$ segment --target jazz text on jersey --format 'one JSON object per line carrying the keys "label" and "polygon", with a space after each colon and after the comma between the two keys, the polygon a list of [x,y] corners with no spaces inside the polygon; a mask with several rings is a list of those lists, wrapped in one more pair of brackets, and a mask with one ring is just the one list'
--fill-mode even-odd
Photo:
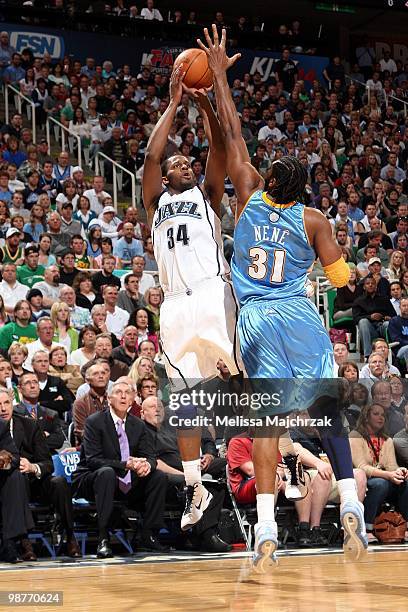
{"label": "jazz text on jersey", "polygon": [[156,228],[163,222],[171,218],[179,216],[185,216],[198,219],[202,218],[201,214],[198,210],[198,206],[197,202],[183,201],[178,202],[170,202],[165,204],[158,209],[157,214],[158,213],[154,223],[154,227]]}

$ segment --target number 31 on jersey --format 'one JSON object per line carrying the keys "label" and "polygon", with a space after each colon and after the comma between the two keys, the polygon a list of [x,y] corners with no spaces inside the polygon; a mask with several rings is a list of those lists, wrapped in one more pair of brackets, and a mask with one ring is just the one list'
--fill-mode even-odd
{"label": "number 31 on jersey", "polygon": [[272,269],[270,277],[270,282],[275,283],[279,283],[283,282],[285,261],[286,259],[286,251],[283,249],[276,249],[270,254],[264,249],[260,247],[252,247],[249,251],[249,255],[253,263],[248,268],[248,275],[255,280],[263,280],[267,276],[269,255],[273,256]]}

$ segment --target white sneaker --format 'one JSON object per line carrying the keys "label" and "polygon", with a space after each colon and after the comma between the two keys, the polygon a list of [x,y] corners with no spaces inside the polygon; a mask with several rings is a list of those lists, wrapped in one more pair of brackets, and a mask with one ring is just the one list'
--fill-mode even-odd
{"label": "white sneaker", "polygon": [[254,571],[259,574],[265,574],[272,566],[277,564],[276,550],[278,546],[278,531],[276,521],[263,521],[255,525],[255,543],[253,560],[252,562]]}
{"label": "white sneaker", "polygon": [[297,455],[287,455],[282,458],[286,483],[285,490],[285,497],[288,499],[295,500],[304,499],[308,493],[308,489],[305,478],[305,475],[302,464]]}
{"label": "white sneaker", "polygon": [[362,503],[358,501],[348,501],[340,506],[340,518],[344,533],[343,551],[348,556],[350,560],[355,561],[359,560],[366,553],[368,546],[368,541],[364,518],[364,507]]}
{"label": "white sneaker", "polygon": [[186,497],[186,505],[181,520],[181,529],[184,531],[189,529],[201,520],[204,512],[208,507],[213,497],[211,493],[203,486],[201,482],[198,482],[193,485],[187,486]]}

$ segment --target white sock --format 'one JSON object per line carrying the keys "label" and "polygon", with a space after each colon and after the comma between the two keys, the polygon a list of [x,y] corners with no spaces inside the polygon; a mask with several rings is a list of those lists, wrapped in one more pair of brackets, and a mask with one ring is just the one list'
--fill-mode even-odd
{"label": "white sock", "polygon": [[258,523],[265,521],[275,521],[274,508],[274,494],[257,494],[256,498],[257,502],[257,507]]}
{"label": "white sock", "polygon": [[201,462],[199,457],[198,459],[189,461],[182,461],[183,470],[186,484],[187,486],[191,486],[198,482],[202,482],[201,475]]}
{"label": "white sock", "polygon": [[348,501],[354,501],[358,502],[357,490],[356,483],[354,478],[348,478],[346,479],[342,479],[337,482],[338,487],[339,491],[341,504],[343,504]]}

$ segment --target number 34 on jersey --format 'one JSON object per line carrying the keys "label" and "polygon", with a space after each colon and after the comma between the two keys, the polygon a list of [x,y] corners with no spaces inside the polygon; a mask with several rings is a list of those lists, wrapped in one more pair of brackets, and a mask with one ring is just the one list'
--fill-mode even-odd
{"label": "number 34 on jersey", "polygon": [[167,230],[167,241],[169,249],[174,249],[175,245],[175,242],[181,243],[182,245],[187,246],[189,243],[190,238],[189,238],[187,230],[187,224],[181,224],[176,227],[169,227]]}

